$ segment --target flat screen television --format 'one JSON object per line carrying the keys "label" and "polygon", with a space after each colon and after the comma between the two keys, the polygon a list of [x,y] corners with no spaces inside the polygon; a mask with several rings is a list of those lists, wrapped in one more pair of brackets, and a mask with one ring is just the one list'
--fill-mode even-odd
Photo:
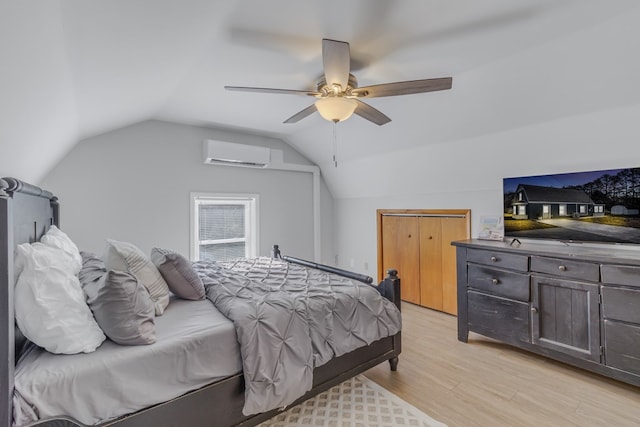
{"label": "flat screen television", "polygon": [[640,244],[640,168],[629,168],[545,175],[503,178],[504,208],[504,224],[505,238],[527,238],[550,239],[572,242],[607,242]]}

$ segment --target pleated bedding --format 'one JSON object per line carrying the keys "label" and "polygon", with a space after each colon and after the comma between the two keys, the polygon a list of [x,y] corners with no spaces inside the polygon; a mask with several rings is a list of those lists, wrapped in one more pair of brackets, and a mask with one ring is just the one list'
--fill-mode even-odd
{"label": "pleated bedding", "polygon": [[234,322],[240,346],[245,382],[245,404],[242,413],[249,415],[287,406],[312,388],[313,368],[323,365],[331,359],[388,336],[394,335],[401,330],[401,314],[393,303],[380,295],[376,287],[330,273],[270,258],[240,259],[230,263],[196,262],[193,266],[203,280],[209,298],[223,314]]}

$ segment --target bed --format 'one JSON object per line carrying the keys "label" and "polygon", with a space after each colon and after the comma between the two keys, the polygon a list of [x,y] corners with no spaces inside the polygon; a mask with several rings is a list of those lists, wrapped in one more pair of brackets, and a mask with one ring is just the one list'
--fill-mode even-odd
{"label": "bed", "polygon": [[[59,200],[48,191],[13,178],[5,178],[0,181],[0,354],[0,425],[13,425],[14,403],[18,401],[13,389],[17,374],[22,381],[30,371],[39,373],[38,363],[51,359],[56,363],[76,355],[59,357],[29,344],[16,326],[14,318],[14,252],[17,244],[37,242],[52,225],[59,226]],[[196,351],[188,351],[189,366],[203,367],[197,370],[201,377],[186,390],[180,389],[181,379],[166,386],[178,395],[165,400],[145,403],[145,407],[136,409],[103,422],[82,424],[75,419],[74,414],[62,413],[28,424],[34,426],[65,427],[91,425],[127,427],[144,425],[165,426],[236,425],[253,426],[272,417],[285,408],[277,408],[263,412],[245,415],[245,376],[243,370],[238,371],[238,356],[225,356],[227,367],[207,363],[207,353],[200,357]],[[324,361],[312,369],[310,389],[286,407],[293,406],[382,362],[389,361],[391,370],[396,371],[401,347],[401,331],[397,332]],[[197,342],[202,342],[213,328],[194,327],[185,332],[172,329],[173,319],[182,318],[188,313],[205,317],[210,324],[219,324],[227,338],[214,338],[215,347],[228,347],[235,336],[233,331],[229,332],[229,320],[222,318],[219,311],[207,299],[195,304],[172,300],[164,317],[160,317],[158,324],[158,342],[152,346],[130,349],[130,353],[144,358],[143,353],[164,342],[164,336],[197,336]],[[274,246],[273,261],[262,259],[274,278],[284,269],[300,274],[325,274],[352,282],[354,287],[361,287],[372,278],[296,258],[280,256],[278,248]],[[364,285],[363,292],[371,288],[393,303],[394,309],[400,310],[400,282],[396,271],[390,270],[388,277],[377,285]],[[242,274],[250,281],[253,273],[245,263],[234,267],[234,280],[228,279],[226,284],[233,284],[237,275]],[[120,360],[119,345],[106,341],[99,349],[101,353],[113,352],[115,361]],[[115,375],[130,375],[124,368],[114,367],[110,371]],[[24,362],[30,358],[38,361],[33,364]],[[82,365],[93,356],[84,356]],[[216,298],[226,301],[230,300],[223,295]],[[68,390],[70,394],[83,392]],[[212,347],[206,351],[218,351]],[[200,266],[205,270],[210,267]]]}

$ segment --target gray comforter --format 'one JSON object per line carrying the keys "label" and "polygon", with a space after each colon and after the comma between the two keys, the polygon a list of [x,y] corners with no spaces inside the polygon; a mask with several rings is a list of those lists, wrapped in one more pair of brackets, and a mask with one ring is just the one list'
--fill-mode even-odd
{"label": "gray comforter", "polygon": [[240,259],[232,263],[220,264],[208,262],[198,262],[193,264],[205,283],[208,297],[222,313],[234,322],[241,350],[245,383],[245,403],[243,414],[249,415],[287,406],[311,388],[313,369],[335,357],[401,331],[401,316],[394,304],[382,297],[374,287],[332,274],[270,258]]}

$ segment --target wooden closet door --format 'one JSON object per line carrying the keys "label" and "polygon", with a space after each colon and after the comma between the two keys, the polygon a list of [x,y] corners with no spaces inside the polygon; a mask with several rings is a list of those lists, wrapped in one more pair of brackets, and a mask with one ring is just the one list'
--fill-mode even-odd
{"label": "wooden closet door", "polygon": [[393,268],[398,270],[401,281],[401,295],[403,300],[416,304],[420,304],[420,275],[418,255],[419,255],[419,237],[418,220],[416,217],[394,216],[382,216],[382,259],[383,271],[386,274],[387,269]]}
{"label": "wooden closet door", "polygon": [[378,239],[378,272],[380,281],[385,277],[387,268],[398,268],[401,283],[403,300],[456,315],[457,305],[456,250],[451,245],[451,241],[468,239],[470,235],[470,210],[456,209],[428,210],[416,209],[377,209]]}
{"label": "wooden closet door", "polygon": [[442,247],[441,218],[437,217],[419,217],[420,244],[420,283],[421,305],[434,309],[442,311],[443,306],[442,265]]}
{"label": "wooden closet door", "polygon": [[442,311],[450,314],[457,315],[457,285],[456,262],[456,252],[455,247],[451,245],[451,241],[462,240],[469,238],[469,221],[467,218],[455,217],[441,217],[442,225],[442,282],[443,294]]}

